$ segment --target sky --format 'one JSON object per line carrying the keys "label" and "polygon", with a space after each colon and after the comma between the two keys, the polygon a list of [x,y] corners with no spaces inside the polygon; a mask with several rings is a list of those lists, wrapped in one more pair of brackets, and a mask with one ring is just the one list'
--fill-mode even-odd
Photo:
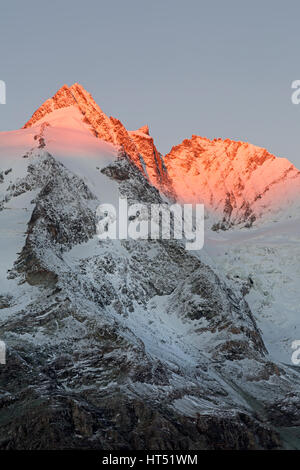
{"label": "sky", "polygon": [[300,168],[300,105],[291,104],[292,82],[300,78],[299,46],[300,42],[300,1],[254,0],[184,0],[80,0],[31,0],[21,1],[0,2],[0,80],[5,81],[7,90],[6,105],[0,104],[0,132],[22,127],[35,110],[64,84],[80,83],[88,90],[105,113],[120,119],[128,130],[132,130],[147,124],[160,152],[165,154],[175,145],[194,134],[212,138],[228,138],[245,141],[264,147],[277,156],[286,157]]}

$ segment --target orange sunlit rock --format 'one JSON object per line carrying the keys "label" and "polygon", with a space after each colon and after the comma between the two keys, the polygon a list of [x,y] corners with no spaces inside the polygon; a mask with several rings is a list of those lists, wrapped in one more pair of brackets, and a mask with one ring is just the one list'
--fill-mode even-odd
{"label": "orange sunlit rock", "polygon": [[271,214],[298,198],[300,193],[300,173],[287,159],[277,158],[264,149],[245,142],[238,142],[228,139],[209,139],[195,135],[176,146],[163,158],[158,151],[146,125],[135,131],[128,131],[118,119],[107,116],[95,102],[91,95],[80,85],[76,83],[69,87],[65,84],[52,98],[47,100],[33,115],[24,127],[28,128],[48,121],[55,126],[60,128],[64,136],[64,145],[68,147],[68,151],[76,152],[76,143],[86,140],[88,147],[92,145],[89,139],[84,137],[84,133],[91,134],[125,152],[140,170],[157,189],[176,200],[185,203],[204,203],[208,214],[213,215],[218,228],[228,228],[233,223],[243,222],[250,226],[263,215]]}
{"label": "orange sunlit rock", "polygon": [[217,139],[211,140],[198,136],[193,135],[191,139],[186,139],[179,145],[172,148],[169,154],[165,156],[164,161],[167,171],[177,198],[180,202],[192,203],[203,202],[208,209],[222,215],[224,223],[243,221],[251,223],[268,208],[275,208],[292,201],[295,196],[300,194],[300,172],[287,159],[277,158],[264,149],[245,142]]}
{"label": "orange sunlit rock", "polygon": [[[165,171],[159,154],[154,144],[153,140],[149,135],[149,130],[148,126],[143,126],[139,131],[133,132],[128,132],[121,122],[117,119],[107,116],[96,103],[90,94],[80,84],[76,83],[69,87],[65,85],[51,98],[46,101],[33,115],[29,121],[25,124],[24,128],[32,127],[54,111],[73,106],[77,108],[81,113],[83,122],[89,127],[91,132],[98,138],[110,143],[124,150],[138,168],[149,178],[150,182],[158,186],[166,179]],[[145,137],[139,139],[137,133]],[[149,173],[146,169],[149,168]]]}

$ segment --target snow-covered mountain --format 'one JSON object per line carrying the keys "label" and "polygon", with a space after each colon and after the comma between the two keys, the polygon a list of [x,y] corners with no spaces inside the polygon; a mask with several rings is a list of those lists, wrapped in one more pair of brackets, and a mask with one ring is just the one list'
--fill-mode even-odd
{"label": "snow-covered mountain", "polygon": [[290,206],[296,206],[296,210],[300,209],[300,171],[285,158],[277,158],[264,149],[245,142],[238,142],[228,139],[209,139],[193,135],[191,139],[186,139],[175,147],[163,158],[155,146],[147,125],[135,131],[127,131],[119,120],[106,115],[95,102],[90,94],[80,85],[76,83],[69,87],[65,85],[39,108],[25,125],[25,129],[47,121],[55,127],[69,127],[74,130],[85,129],[100,139],[124,150],[134,163],[144,174],[151,184],[178,201],[188,203],[204,202],[206,209],[207,217],[215,230],[228,228],[238,224],[252,226],[256,221],[265,223],[279,216],[281,220],[290,218]]}
{"label": "snow-covered mountain", "polygon": [[46,101],[33,115],[29,121],[25,124],[24,129],[28,128],[49,120],[56,126],[74,128],[74,116],[77,115],[77,122],[76,127],[80,121],[80,126],[89,129],[91,133],[100,139],[112,144],[118,148],[122,148],[141,171],[145,173],[150,182],[160,188],[163,185],[168,187],[167,175],[163,163],[163,161],[154,144],[153,138],[149,134],[149,129],[146,125],[135,131],[127,131],[120,121],[112,117],[108,117],[95,102],[91,95],[80,84],[76,83],[69,87],[65,85],[51,98]]}
{"label": "snow-covered mountain", "polygon": [[[167,156],[164,164],[146,127],[134,132],[127,131],[120,122],[105,115],[81,86],[64,87],[41,107],[20,131],[0,133],[0,337],[8,346],[7,366],[0,366],[0,448],[190,449],[214,449],[299,448],[300,409],[299,404],[300,375],[297,368],[284,363],[269,350],[268,321],[262,322],[260,317],[263,292],[267,287],[272,316],[272,282],[267,286],[259,284],[260,270],[254,264],[254,256],[242,250],[243,237],[259,236],[256,227],[207,233],[207,243],[203,252],[187,252],[180,240],[99,240],[96,235],[97,207],[101,202],[117,204],[119,196],[126,196],[130,202],[161,203],[168,197],[183,200]],[[266,270],[274,258],[267,249],[258,252],[254,243],[252,249]],[[277,309],[273,328],[281,342],[282,320]],[[237,259],[243,255],[243,273]]]}
{"label": "snow-covered mountain", "polygon": [[272,220],[280,214],[281,220],[289,218],[291,206],[296,206],[300,212],[300,171],[285,158],[277,158],[264,149],[245,142],[236,142],[229,139],[209,139],[193,135],[191,139],[187,139],[173,148],[163,159],[177,199],[184,202],[203,202],[209,215],[215,222],[214,229],[226,229],[233,225],[240,224],[250,226],[257,221],[260,223]]}

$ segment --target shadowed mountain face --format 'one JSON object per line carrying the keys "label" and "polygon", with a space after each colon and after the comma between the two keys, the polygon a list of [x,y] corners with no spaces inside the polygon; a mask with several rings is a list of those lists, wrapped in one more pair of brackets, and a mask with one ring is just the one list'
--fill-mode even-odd
{"label": "shadowed mountain face", "polygon": [[[129,203],[159,204],[166,200],[166,193],[181,200],[178,183],[171,171],[171,156],[166,156],[164,166],[145,127],[130,133],[117,121],[106,116],[81,86],[63,88],[40,108],[22,130],[0,134],[0,339],[7,343],[7,364],[0,367],[0,449],[64,449],[68,448],[101,449],[258,449],[299,448],[299,372],[270,356],[257,321],[256,311],[252,311],[246,299],[253,283],[252,278],[234,280],[215,267],[200,253],[187,252],[180,240],[99,240],[96,235],[97,205],[127,197]],[[276,158],[262,152],[253,164],[251,173]],[[180,163],[176,152],[177,167],[182,166],[182,182],[188,167],[188,158]],[[233,144],[237,160],[241,159],[237,145]]]}

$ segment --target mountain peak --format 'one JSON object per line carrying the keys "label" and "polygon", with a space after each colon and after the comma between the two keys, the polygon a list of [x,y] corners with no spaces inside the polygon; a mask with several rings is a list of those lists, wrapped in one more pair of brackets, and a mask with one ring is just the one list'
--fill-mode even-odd
{"label": "mountain peak", "polygon": [[82,123],[86,125],[90,131],[94,136],[112,144],[127,154],[133,162],[149,180],[153,184],[159,188],[166,183],[167,178],[161,157],[156,148],[153,139],[149,134],[149,126],[143,126],[137,131],[130,132],[126,129],[120,120],[106,115],[94,100],[91,94],[87,92],[83,86],[78,83],[74,83],[70,87],[66,84],[61,87],[52,98],[45,101],[35,112],[29,120],[24,126],[25,129],[39,124],[39,121],[47,119],[51,125],[51,121],[55,116],[55,112],[64,108],[69,108],[73,107],[80,112]]}
{"label": "mountain peak", "polygon": [[70,89],[65,83],[55,94],[53,97],[47,100],[36,110],[32,116],[26,123],[22,128],[28,128],[33,126],[39,121],[47,115],[58,109],[65,108],[70,106],[74,106],[76,103],[75,99]]}
{"label": "mountain peak", "polygon": [[172,148],[169,154],[164,157],[164,162],[177,199],[183,202],[203,202],[208,210],[219,214],[217,228],[227,228],[236,223],[245,223],[250,227],[255,220],[268,213],[271,214],[279,208],[291,204],[300,193],[300,172],[286,159],[276,157],[263,148],[249,143],[220,138],[211,140],[205,137],[193,135],[191,139],[186,139],[180,144]]}
{"label": "mountain peak", "polygon": [[[35,112],[24,128],[34,126],[45,120],[53,127],[72,127],[78,124],[98,138],[113,145],[126,154],[153,186],[169,195],[173,194],[177,200],[186,203],[203,202],[208,210],[221,228],[229,228],[232,224],[244,223],[250,226],[263,215],[293,202],[300,192],[300,173],[288,160],[276,157],[263,148],[244,142],[218,138],[212,139],[195,135],[176,146],[162,159],[149,132],[149,127],[145,125],[134,131],[128,131],[120,120],[106,115],[82,85],[75,83],[70,86],[64,85]],[[68,109],[64,115],[62,109]]]}
{"label": "mountain peak", "polygon": [[[97,133],[95,127],[88,117],[92,118],[91,114],[98,117],[102,117],[103,124],[106,123],[106,128],[110,127],[109,119],[103,112],[93,99],[92,95],[87,92],[82,85],[75,83],[69,87],[69,86],[65,84],[57,91],[53,97],[45,101],[34,113],[24,126],[24,128],[32,127],[33,126],[46,116],[51,114],[56,110],[73,106],[77,108],[84,117],[84,122],[91,125],[91,129],[95,135]],[[114,143],[110,137],[109,142]]]}

